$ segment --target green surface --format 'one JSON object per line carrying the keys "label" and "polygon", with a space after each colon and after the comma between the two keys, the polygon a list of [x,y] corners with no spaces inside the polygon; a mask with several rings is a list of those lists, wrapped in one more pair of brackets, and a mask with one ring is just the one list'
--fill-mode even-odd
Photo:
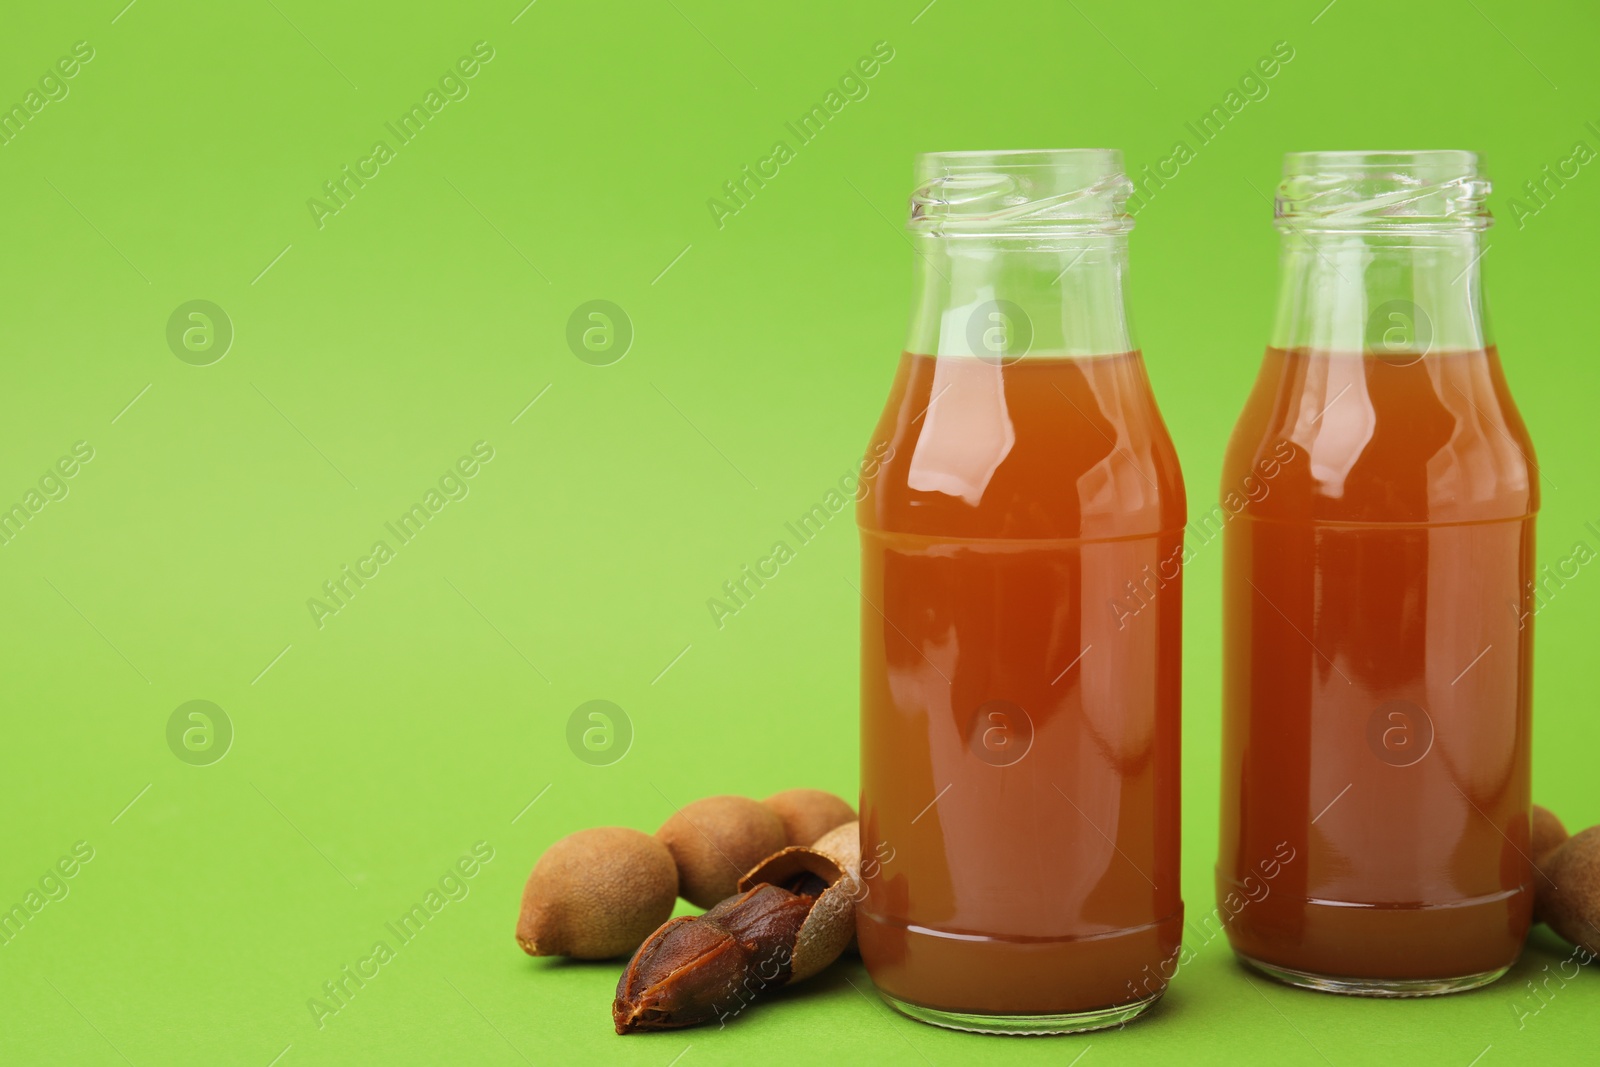
{"label": "green surface", "polygon": [[[1214,496],[1223,444],[1253,376],[1271,319],[1277,241],[1267,202],[1286,149],[1463,147],[1483,151],[1498,188],[1485,273],[1507,371],[1547,474],[1539,557],[1551,565],[1600,540],[1592,308],[1600,217],[1600,101],[1592,7],[1485,0],[1399,5],[1366,0],[1232,6],[831,2],[782,10],[701,0],[421,4],[100,2],[10,7],[0,16],[0,105],[28,110],[0,148],[4,225],[0,501],[39,507],[0,549],[4,690],[2,902],[40,906],[0,950],[0,1062],[80,1064],[639,1063],[1079,1061],[1220,1063],[1522,1062],[1590,1051],[1600,978],[1589,970],[1535,1002],[1527,986],[1568,951],[1542,931],[1514,976],[1482,992],[1430,1002],[1355,1002],[1246,981],[1220,941],[1201,945],[1154,1016],[1118,1034],[1023,1041],[946,1034],[887,1014],[855,963],[717,1030],[618,1039],[606,1014],[618,967],[529,961],[511,940],[520,886],[541,849],[571,829],[610,822],[648,829],[700,794],[856,787],[856,534],[841,515],[719,630],[705,602],[854,466],[887,392],[904,326],[912,254],[899,230],[915,151],[959,147],[1121,146],[1135,174],[1187,141],[1194,155],[1141,209],[1132,245],[1140,337],[1197,506]],[[1597,822],[1592,640],[1600,624],[1600,571],[1583,565],[1537,617],[1535,795],[1578,826]],[[1199,551],[1186,584],[1185,895],[1193,915],[1209,909],[1217,814],[1219,550]],[[582,762],[567,745],[568,716],[592,699],[615,701],[632,723],[631,748],[607,767]],[[599,367],[568,350],[568,316],[591,299],[619,304],[634,328],[625,359]],[[1208,144],[1187,129],[1281,42],[1294,56]],[[786,130],[880,42],[893,54],[808,144]],[[393,956],[322,1025],[306,1003],[382,941]],[[736,213],[706,203],[783,139],[791,157]],[[225,358],[203,321],[180,318],[175,358],[168,318],[195,299],[220,305],[233,327]],[[306,606],[346,564],[373,575],[334,613]],[[439,912],[406,944],[386,928],[443,881]],[[174,710],[197,699],[224,709],[232,744],[184,732],[204,724]],[[406,544],[386,528],[437,487],[441,509]],[[438,112],[408,142],[387,130],[433,91]],[[1537,204],[1518,190],[1548,165],[1573,175]],[[337,205],[322,191],[347,165],[370,175]],[[479,841],[493,859],[448,878]]]}

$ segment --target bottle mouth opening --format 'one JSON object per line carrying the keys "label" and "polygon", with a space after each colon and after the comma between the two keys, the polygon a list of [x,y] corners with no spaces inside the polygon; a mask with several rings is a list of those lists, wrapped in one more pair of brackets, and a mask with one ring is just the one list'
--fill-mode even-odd
{"label": "bottle mouth opening", "polygon": [[911,196],[908,228],[914,233],[935,237],[1019,237],[1082,234],[1126,234],[1132,227],[1132,218],[1126,211],[1126,199],[1135,189],[1124,172],[1121,152],[1114,149],[1049,149],[1041,150],[990,150],[919,153],[915,161],[915,188]]}
{"label": "bottle mouth opening", "polygon": [[1274,213],[1281,230],[1371,232],[1387,231],[1438,232],[1483,230],[1493,223],[1486,202],[1492,187],[1475,152],[1456,150],[1424,150],[1416,151],[1319,151],[1286,153],[1283,178],[1277,190]]}

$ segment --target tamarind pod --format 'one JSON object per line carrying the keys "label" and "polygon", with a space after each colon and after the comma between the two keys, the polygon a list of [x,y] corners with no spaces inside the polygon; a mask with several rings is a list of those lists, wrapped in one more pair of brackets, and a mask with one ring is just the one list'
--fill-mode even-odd
{"label": "tamarind pod", "polygon": [[817,898],[765,883],[722,901],[702,915],[670,919],[642,944],[619,979],[612,1011],[617,1034],[693,1026],[735,1014],[751,1001],[784,985],[790,977],[795,940]]}

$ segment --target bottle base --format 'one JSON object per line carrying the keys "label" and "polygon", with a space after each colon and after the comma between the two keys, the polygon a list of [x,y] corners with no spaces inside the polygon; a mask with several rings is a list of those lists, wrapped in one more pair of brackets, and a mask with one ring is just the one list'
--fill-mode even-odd
{"label": "bottle base", "polygon": [[948,1029],[992,1035],[1031,1036],[1065,1035],[1119,1027],[1147,1012],[1162,997],[1159,992],[1145,999],[1114,1007],[1071,1013],[1014,1015],[954,1012],[926,1007],[898,999],[880,990],[880,995],[894,1009],[917,1021]]}
{"label": "bottle base", "polygon": [[1346,995],[1385,998],[1412,998],[1442,995],[1473,990],[1494,982],[1509,971],[1509,966],[1460,977],[1419,979],[1346,978],[1301,971],[1272,964],[1235,952],[1236,957],[1249,968],[1283,984],[1314,991]]}

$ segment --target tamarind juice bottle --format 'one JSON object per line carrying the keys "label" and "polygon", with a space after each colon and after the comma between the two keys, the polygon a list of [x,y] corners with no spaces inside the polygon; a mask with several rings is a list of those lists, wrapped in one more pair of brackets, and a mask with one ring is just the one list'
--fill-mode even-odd
{"label": "tamarind juice bottle", "polygon": [[865,894],[858,907],[858,944],[872,979],[892,1006],[914,1018],[950,1028],[1016,1034],[1066,1032],[1116,1025],[1141,1013],[1159,998],[1175,968],[1182,923],[1179,877],[1180,614],[1185,496],[1178,462],[1130,331],[1125,301],[1130,185],[1115,150],[938,153],[919,156],[910,225],[917,256],[909,337],[868,453],[879,469],[857,504],[862,545],[861,824]]}
{"label": "tamarind juice bottle", "polygon": [[1282,284],[1271,344],[1228,447],[1222,483],[1225,496],[1253,477],[1262,487],[1224,527],[1224,741],[1218,909],[1235,952],[1249,965],[1281,981],[1327,992],[1412,997],[1474,988],[1498,978],[1516,960],[1529,927],[1534,875],[1529,857],[1530,799],[1531,586],[1539,479],[1532,448],[1488,335],[1480,284],[1488,188],[1472,152],[1291,153],[1275,206],[1283,239]]}

